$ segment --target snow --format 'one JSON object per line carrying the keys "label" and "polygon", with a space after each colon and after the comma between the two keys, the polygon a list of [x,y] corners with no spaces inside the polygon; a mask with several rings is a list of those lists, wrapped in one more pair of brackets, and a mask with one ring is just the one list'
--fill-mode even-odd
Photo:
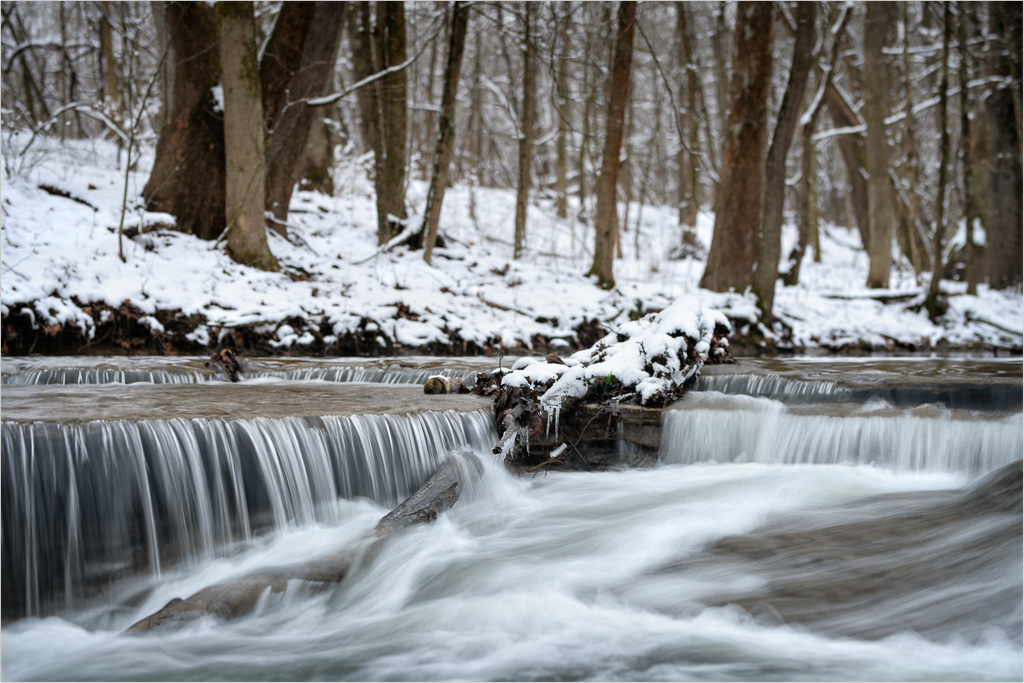
{"label": "snow", "polygon": [[[140,196],[152,163],[152,148],[145,148],[137,169],[129,174],[125,226],[153,230],[124,240],[126,263],[117,256],[124,174],[114,143],[98,140],[56,142],[38,136],[25,156],[9,156],[25,147],[28,138],[9,136],[4,142],[0,308],[5,316],[28,310],[39,325],[75,325],[91,338],[97,325],[82,306],[99,302],[116,309],[126,302],[140,310],[152,332],[158,332],[157,312],[176,311],[205,318],[187,337],[201,344],[219,344],[234,326],[260,325],[280,350],[299,349],[329,329],[328,342],[360,328],[377,331],[382,349],[389,343],[413,347],[451,340],[454,333],[483,347],[517,347],[538,353],[536,338],[556,339],[563,354],[575,343],[577,326],[597,321],[613,331],[655,323],[631,320],[681,301],[693,311],[717,311],[734,321],[734,328],[756,324],[759,315],[751,293],[702,291],[703,256],[669,260],[667,254],[682,241],[674,207],[632,206],[622,238],[623,259],[615,261],[616,288],[606,292],[585,275],[592,259],[593,229],[583,221],[556,219],[553,198],[540,191],[528,212],[526,258],[512,260],[515,191],[476,188],[476,219],[469,215],[471,188],[461,184],[447,191],[439,228],[448,246],[434,251],[433,266],[402,246],[379,253],[372,187],[366,176],[367,158],[343,158],[336,171],[337,197],[296,191],[289,216],[289,240],[271,233],[270,247],[285,268],[283,273],[266,273],[236,264],[225,254],[223,242],[208,242],[169,230],[173,217],[144,211]],[[1021,345],[1021,291],[998,292],[981,285],[978,297],[966,296],[964,283],[942,282],[951,300],[948,314],[936,325],[913,306],[928,290],[904,263],[894,265],[889,292],[905,300],[884,302],[864,286],[868,264],[856,231],[826,225],[822,232],[822,263],[805,258],[798,287],[779,287],[776,297],[777,316],[792,329],[793,343],[809,348],[868,344],[881,350],[898,343],[928,350],[940,344],[1010,347]],[[410,180],[408,226],[421,223],[427,183]],[[695,234],[705,249],[710,242],[714,216],[701,212]],[[671,347],[651,328],[643,352],[650,358]],[[794,225],[784,225],[783,259],[787,259],[797,235]],[[620,372],[642,352],[636,347],[630,360],[608,357],[606,369]],[[57,187],[91,206],[42,191],[39,184]],[[579,214],[578,200],[570,198],[570,216]],[[657,392],[658,386],[643,384],[637,391]]]}
{"label": "snow", "polygon": [[[532,359],[517,361],[510,372],[502,378],[503,385],[515,387],[530,387],[543,392],[539,402],[552,414],[569,402],[583,398],[593,380],[617,380],[626,390],[619,399],[637,398],[639,403],[646,405],[659,398],[679,392],[686,382],[697,375],[708,357],[715,325],[720,324],[727,329],[731,326],[725,316],[715,311],[703,309],[697,296],[682,296],[659,313],[625,323],[587,349],[581,350],[560,362]],[[691,362],[687,361],[687,339],[693,343],[696,354]]]}

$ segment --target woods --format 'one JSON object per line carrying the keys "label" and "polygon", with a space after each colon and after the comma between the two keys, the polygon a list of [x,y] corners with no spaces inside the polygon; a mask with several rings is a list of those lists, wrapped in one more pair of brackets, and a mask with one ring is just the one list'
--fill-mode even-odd
{"label": "woods", "polygon": [[[755,3],[323,2],[269,3],[241,6],[185,2],[138,4],[67,2],[51,5],[14,2],[3,5],[4,136],[113,137],[130,145],[136,137],[156,146],[152,170],[142,194],[147,210],[172,214],[178,230],[210,241],[224,237],[235,260],[264,269],[277,268],[266,230],[288,237],[288,210],[296,185],[326,187],[340,164],[364,164],[376,198],[378,244],[390,249],[399,236],[429,263],[445,231],[441,204],[447,186],[514,188],[518,201],[506,233],[515,259],[544,237],[543,228],[531,225],[532,210],[553,200],[552,213],[581,221],[596,283],[612,289],[621,242],[640,220],[645,205],[678,207],[680,225],[693,229],[700,214],[713,215],[714,233],[707,245],[685,230],[683,247],[709,254],[700,286],[715,291],[754,291],[765,319],[770,321],[777,282],[798,283],[804,255],[819,257],[818,230],[825,223],[853,230],[871,264],[866,286],[887,289],[892,269],[909,269],[941,299],[941,277],[1004,289],[1021,285],[1021,12],[1019,3]],[[783,249],[781,226],[799,225],[799,243]],[[7,166],[29,149],[23,144],[4,151]],[[409,191],[415,182],[427,183],[426,199]]]}

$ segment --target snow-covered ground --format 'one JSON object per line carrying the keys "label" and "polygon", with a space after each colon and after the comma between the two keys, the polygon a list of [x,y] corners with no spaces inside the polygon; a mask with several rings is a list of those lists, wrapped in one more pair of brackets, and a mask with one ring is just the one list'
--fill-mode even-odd
{"label": "snow-covered ground", "polygon": [[[375,211],[371,186],[358,159],[339,164],[336,196],[296,192],[290,212],[290,242],[272,234],[271,248],[286,270],[269,274],[238,265],[225,254],[225,245],[162,229],[124,240],[126,263],[119,259],[117,234],[125,177],[112,142],[94,141],[64,142],[36,139],[27,154],[18,157],[28,138],[4,139],[0,311],[5,319],[28,309],[37,326],[76,325],[88,337],[103,323],[82,308],[92,302],[118,309],[125,301],[143,313],[141,321],[160,333],[157,311],[176,310],[198,322],[188,339],[212,347],[234,327],[254,325],[281,351],[302,352],[325,327],[334,333],[320,340],[329,348],[335,338],[359,328],[375,330],[401,350],[459,338],[479,345],[535,348],[535,338],[575,340],[575,327],[595,319],[612,329],[639,313],[662,309],[684,294],[731,317],[738,333],[757,317],[753,296],[741,293],[712,293],[697,287],[705,265],[701,258],[669,259],[668,254],[682,239],[673,208],[632,205],[621,240],[623,257],[615,262],[616,289],[606,292],[585,276],[592,258],[593,229],[581,221],[556,219],[552,198],[536,192],[529,213],[526,256],[512,260],[514,191],[477,188],[475,218],[470,215],[470,188],[458,185],[446,193],[440,226],[449,244],[435,251],[432,267],[403,247],[377,256]],[[964,283],[942,282],[951,306],[938,326],[916,308],[928,283],[917,284],[909,267],[896,265],[888,293],[864,288],[868,264],[856,232],[826,225],[822,234],[822,262],[804,261],[799,287],[779,287],[775,309],[798,347],[819,348],[1013,349],[1022,347],[1022,291],[996,292],[981,286],[980,296],[966,296]],[[145,213],[139,198],[153,158],[150,149],[128,179],[126,227],[173,221],[171,216]],[[407,196],[412,221],[419,222],[425,196],[425,182],[412,181]],[[696,234],[703,245],[710,245],[713,216],[702,212]],[[789,253],[796,238],[795,227],[785,226],[783,256]],[[912,295],[884,304],[877,295]],[[40,185],[58,188],[72,198],[47,193]]]}

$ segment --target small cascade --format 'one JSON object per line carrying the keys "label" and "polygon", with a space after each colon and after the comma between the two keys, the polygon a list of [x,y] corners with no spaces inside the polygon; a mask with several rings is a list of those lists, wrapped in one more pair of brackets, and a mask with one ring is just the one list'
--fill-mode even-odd
{"label": "small cascade", "polygon": [[721,375],[701,375],[692,390],[697,391],[712,391],[730,394],[739,394],[769,398],[786,402],[818,402],[850,400],[854,392],[830,381],[807,381],[793,380],[774,374],[721,374]]}
{"label": "small cascade", "polygon": [[158,370],[146,370],[103,368],[53,368],[49,369],[26,369],[16,373],[4,374],[0,383],[13,386],[44,385],[132,384],[137,383],[170,384],[186,384],[203,382],[210,380],[210,375],[197,372]]}
{"label": "small cascade", "polygon": [[[224,380],[215,373],[189,371],[181,369],[50,368],[46,369],[26,369],[16,373],[3,373],[0,383],[15,386],[38,385],[78,385],[147,383],[158,384],[188,384]],[[421,369],[366,367],[349,366],[345,367],[309,367],[284,371],[265,371],[261,370],[243,371],[242,376],[243,380],[271,378],[292,381],[321,381],[345,383],[362,383],[423,385],[429,377],[437,375],[460,378],[469,386],[475,382],[476,373],[447,369]]]}
{"label": "small cascade", "polygon": [[2,591],[4,616],[40,615],[63,602],[66,606],[121,577],[146,571],[155,574],[172,562],[196,562],[236,543],[245,543],[263,529],[330,521],[338,498],[367,497],[386,507],[394,506],[421,485],[450,451],[463,446],[488,450],[496,437],[487,411],[339,417],[227,420],[211,419],[89,422],[84,424],[2,423]]}
{"label": "small cascade", "polygon": [[770,464],[871,464],[899,470],[983,473],[1019,459],[1024,448],[1024,428],[1020,414],[984,413],[954,410],[934,405],[900,409],[876,399],[864,405],[852,407],[842,404],[831,411],[803,412],[774,400],[710,393],[693,393],[664,415],[659,457],[665,463],[687,464],[706,462],[756,462]]}

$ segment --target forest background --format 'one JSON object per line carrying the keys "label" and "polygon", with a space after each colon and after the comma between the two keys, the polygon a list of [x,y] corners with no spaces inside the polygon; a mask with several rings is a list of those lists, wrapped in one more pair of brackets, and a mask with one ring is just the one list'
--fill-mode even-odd
{"label": "forest background", "polygon": [[106,351],[192,353],[225,343],[258,353],[472,353],[588,344],[608,325],[663,307],[680,293],[695,293],[733,318],[740,349],[920,350],[948,348],[1020,350],[1022,257],[1021,4],[1010,2],[685,2],[151,2],[12,2],[3,4],[3,341],[5,353]]}

